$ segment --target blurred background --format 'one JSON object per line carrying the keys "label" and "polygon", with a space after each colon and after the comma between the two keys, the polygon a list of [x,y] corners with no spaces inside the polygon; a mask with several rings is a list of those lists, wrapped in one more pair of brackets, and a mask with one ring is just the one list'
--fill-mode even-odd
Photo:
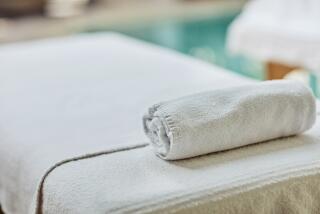
{"label": "blurred background", "polygon": [[279,62],[271,62],[243,54],[231,55],[226,46],[228,29],[233,20],[240,14],[247,2],[246,0],[0,0],[0,44],[11,43],[81,33],[92,33],[106,31],[116,31],[140,39],[176,50],[185,54],[204,60],[245,76],[259,80],[284,78],[294,76],[310,83],[316,93],[317,80],[315,76],[306,72],[301,72],[297,75],[288,74],[302,67]]}
{"label": "blurred background", "polygon": [[0,0],[0,42],[4,43],[58,36],[69,34],[88,32],[92,33],[102,31],[114,31],[118,32],[179,51],[210,62],[250,77],[258,79],[264,79],[263,65],[259,62],[242,57],[231,56],[226,49],[226,35],[229,24],[240,12],[245,2],[244,0]]}

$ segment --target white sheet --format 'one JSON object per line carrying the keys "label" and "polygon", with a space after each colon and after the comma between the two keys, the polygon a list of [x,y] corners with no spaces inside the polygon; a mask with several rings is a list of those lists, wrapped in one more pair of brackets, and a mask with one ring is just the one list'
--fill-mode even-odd
{"label": "white sheet", "polygon": [[[176,53],[159,48],[114,34],[92,34],[57,39],[1,46],[0,51],[0,154],[0,202],[3,209],[6,213],[19,213],[34,212],[32,202],[44,201],[44,210],[47,206],[47,200],[46,196],[49,187],[45,184],[44,198],[39,198],[38,187],[44,176],[56,167],[65,160],[91,153],[106,151],[123,145],[142,144],[147,142],[142,130],[141,117],[147,107],[159,100],[168,100],[176,97],[206,90],[234,85],[239,85],[252,81],[226,72],[221,69]],[[59,202],[68,201],[59,195],[56,195]],[[88,205],[88,210],[92,206],[98,206],[100,203]],[[65,205],[61,204],[62,208],[65,212]],[[88,173],[82,178],[89,178]],[[63,179],[69,179],[67,174]],[[94,197],[99,198],[100,194]]]}
{"label": "white sheet", "polygon": [[309,213],[315,214],[319,212],[320,204],[319,200],[320,192],[320,123],[318,122],[314,129],[304,135],[246,147],[225,152],[179,161],[164,161],[154,155],[149,147],[138,148],[127,151],[122,151],[96,157],[68,163],[56,169],[46,180],[44,190],[44,201],[43,206],[45,213],[165,213],[197,213],[252,214],[291,213],[302,214]]}

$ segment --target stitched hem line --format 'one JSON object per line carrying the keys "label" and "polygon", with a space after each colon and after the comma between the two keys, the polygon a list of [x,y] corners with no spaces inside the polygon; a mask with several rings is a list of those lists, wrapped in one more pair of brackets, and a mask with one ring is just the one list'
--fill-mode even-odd
{"label": "stitched hem line", "polygon": [[43,212],[43,206],[42,208],[43,202],[43,188],[45,180],[53,170],[62,165],[71,162],[86,159],[93,158],[101,155],[105,155],[114,153],[119,152],[131,150],[145,147],[149,144],[146,143],[142,143],[144,144],[138,144],[124,147],[116,148],[105,151],[88,154],[83,155],[63,160],[57,163],[48,169],[42,177],[37,190],[36,195],[37,193],[36,200],[36,206],[34,212],[36,214],[42,214]]}

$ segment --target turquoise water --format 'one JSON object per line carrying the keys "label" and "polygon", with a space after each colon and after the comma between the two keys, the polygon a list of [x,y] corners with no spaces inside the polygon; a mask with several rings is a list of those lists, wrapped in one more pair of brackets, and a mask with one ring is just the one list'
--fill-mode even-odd
{"label": "turquoise water", "polygon": [[[149,42],[176,50],[182,53],[193,56],[225,68],[233,72],[249,77],[260,80],[264,80],[265,72],[264,64],[260,62],[244,57],[231,55],[226,48],[226,40],[227,30],[230,24],[238,14],[228,14],[230,15],[214,16],[208,18],[185,20],[174,20],[160,21],[149,23],[141,23],[134,25],[110,28],[86,29],[85,32],[114,31]],[[319,77],[317,77],[311,73],[310,81],[310,85],[316,95],[320,98],[319,83]]]}
{"label": "turquoise water", "polygon": [[112,30],[149,42],[153,43],[176,50],[185,54],[193,56],[228,69],[234,72],[253,78],[262,80],[264,77],[264,67],[262,63],[243,57],[230,55],[226,48],[226,36],[228,27],[236,16],[236,14],[202,19],[187,20],[183,21],[179,20],[174,20],[150,23],[146,24],[132,25],[127,27],[107,29],[93,29],[87,30],[91,32]]}

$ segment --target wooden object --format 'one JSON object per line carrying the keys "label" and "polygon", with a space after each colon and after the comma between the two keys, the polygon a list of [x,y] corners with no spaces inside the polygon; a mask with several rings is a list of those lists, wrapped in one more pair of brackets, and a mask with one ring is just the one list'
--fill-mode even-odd
{"label": "wooden object", "polygon": [[266,75],[266,79],[270,80],[275,79],[283,79],[285,75],[298,68],[299,67],[289,66],[283,64],[272,62],[268,62],[267,64]]}

